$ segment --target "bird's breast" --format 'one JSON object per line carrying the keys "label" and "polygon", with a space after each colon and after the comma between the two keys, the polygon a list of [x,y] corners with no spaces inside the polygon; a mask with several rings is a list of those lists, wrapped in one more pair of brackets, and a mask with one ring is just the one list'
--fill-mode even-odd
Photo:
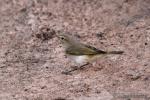
{"label": "bird's breast", "polygon": [[104,56],[105,55],[68,55],[69,58],[77,64],[82,65],[83,64],[87,64],[85,63],[91,62],[97,59],[98,58],[100,58]]}
{"label": "bird's breast", "polygon": [[85,55],[69,55],[68,57],[74,61],[75,63],[79,64],[83,64],[88,62],[89,60],[89,56]]}

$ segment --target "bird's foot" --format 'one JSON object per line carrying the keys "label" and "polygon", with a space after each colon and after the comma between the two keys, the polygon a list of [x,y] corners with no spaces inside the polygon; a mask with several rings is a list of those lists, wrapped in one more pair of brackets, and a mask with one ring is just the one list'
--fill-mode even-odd
{"label": "bird's foot", "polygon": [[79,69],[82,70],[83,70],[85,66],[89,65],[89,63],[87,63],[85,64],[80,66]]}
{"label": "bird's foot", "polygon": [[67,75],[72,75],[71,72],[72,72],[79,69],[78,68],[77,66],[73,66],[71,70],[66,70],[61,73]]}
{"label": "bird's foot", "polygon": [[63,71],[62,74],[68,75],[72,75],[71,72],[75,71],[79,69],[79,70],[83,70],[85,66],[89,64],[90,63],[87,63],[79,67],[77,66],[72,66],[72,69],[70,70]]}
{"label": "bird's foot", "polygon": [[63,71],[60,73],[67,75],[71,75],[73,74],[69,72],[71,71],[65,70],[67,71]]}

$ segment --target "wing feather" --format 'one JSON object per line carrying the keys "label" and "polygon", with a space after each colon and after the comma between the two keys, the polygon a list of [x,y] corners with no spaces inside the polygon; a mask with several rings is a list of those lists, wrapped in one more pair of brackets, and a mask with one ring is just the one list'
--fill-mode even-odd
{"label": "wing feather", "polygon": [[107,52],[100,50],[94,47],[82,44],[82,45],[75,46],[71,46],[66,49],[66,53],[68,54],[75,55],[91,55],[102,54],[106,54]]}

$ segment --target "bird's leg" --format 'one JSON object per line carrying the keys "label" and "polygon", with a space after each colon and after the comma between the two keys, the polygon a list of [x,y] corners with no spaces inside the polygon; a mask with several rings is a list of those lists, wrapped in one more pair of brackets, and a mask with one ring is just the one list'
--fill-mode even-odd
{"label": "bird's leg", "polygon": [[78,69],[78,67],[75,67],[70,70],[66,70],[62,72],[62,74],[71,75],[71,71],[72,72]]}
{"label": "bird's leg", "polygon": [[87,64],[82,65],[79,67],[75,66],[70,70],[63,71],[62,74],[71,75],[71,72],[75,71],[79,69],[83,69],[84,67],[85,66],[89,64],[90,63],[85,63]]}
{"label": "bird's leg", "polygon": [[77,68],[82,69],[85,67],[85,66],[91,64],[87,62],[88,63],[84,63],[86,64],[80,66],[80,67]]}

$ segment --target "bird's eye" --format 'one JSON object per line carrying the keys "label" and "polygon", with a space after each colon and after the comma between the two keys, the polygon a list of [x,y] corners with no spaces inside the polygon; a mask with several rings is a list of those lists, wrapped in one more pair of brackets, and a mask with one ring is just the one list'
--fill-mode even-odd
{"label": "bird's eye", "polygon": [[66,38],[62,37],[60,38],[63,40]]}

